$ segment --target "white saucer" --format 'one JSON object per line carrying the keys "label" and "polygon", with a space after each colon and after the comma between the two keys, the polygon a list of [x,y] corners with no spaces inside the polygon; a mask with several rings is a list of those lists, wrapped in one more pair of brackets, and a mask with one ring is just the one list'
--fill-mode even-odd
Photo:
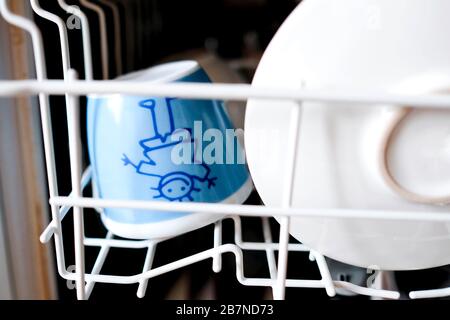
{"label": "white saucer", "polygon": [[[339,90],[361,90],[379,92],[404,92],[407,88],[400,86],[412,78],[430,93],[450,86],[450,41],[445,30],[450,30],[450,1],[438,0],[432,2],[420,0],[402,1],[359,1],[304,0],[285,22],[267,49],[256,74],[253,84],[259,87],[301,88]],[[379,164],[380,144],[389,119],[399,108],[384,106],[363,108],[357,105],[338,106],[321,103],[303,103],[298,158],[295,180],[293,206],[301,208],[338,208],[434,212],[450,212],[449,207],[420,204],[407,200],[390,188],[382,176]],[[317,251],[338,261],[363,267],[377,267],[383,270],[408,270],[434,267],[450,263],[450,223],[389,221],[358,219],[328,219],[292,218],[290,233],[296,238]],[[390,154],[393,172],[410,189],[435,195],[444,194],[449,185],[450,172],[446,169],[450,159],[446,150],[450,133],[450,116],[446,110],[414,118],[393,141]],[[250,100],[247,107],[245,134],[248,162],[255,185],[265,204],[269,206],[280,206],[282,201],[283,171],[287,167],[286,148],[293,102]],[[426,153],[436,155],[436,164],[427,164]],[[430,139],[446,140],[430,144]],[[410,173],[418,170],[422,171],[415,176]],[[422,148],[419,154],[413,151],[417,148]]]}

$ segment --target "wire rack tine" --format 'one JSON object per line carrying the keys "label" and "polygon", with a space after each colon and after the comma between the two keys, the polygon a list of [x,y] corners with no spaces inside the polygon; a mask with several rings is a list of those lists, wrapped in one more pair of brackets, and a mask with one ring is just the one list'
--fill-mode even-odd
{"label": "wire rack tine", "polygon": [[323,282],[326,289],[327,294],[331,297],[333,297],[336,295],[336,291],[328,266],[324,257],[320,254],[314,251],[310,251],[314,256],[319,269],[320,273],[322,277],[322,282]]}
{"label": "wire rack tine", "polygon": [[115,62],[117,74],[120,75],[123,73],[122,56],[122,36],[121,29],[120,10],[117,4],[108,0],[100,0],[101,3],[107,6],[111,9],[113,15],[114,29],[114,40],[115,58]]}
{"label": "wire rack tine", "polygon": [[[155,252],[157,247],[157,243],[153,242],[148,246],[148,248],[143,269],[143,273],[144,273],[152,268],[153,260],[154,260]],[[148,283],[149,279],[144,279],[139,282],[139,285],[137,293],[137,297],[140,298],[144,298],[146,292],[148,287]]]}
{"label": "wire rack tine", "polygon": [[[106,260],[108,254],[110,250],[110,246],[106,243],[102,245],[96,260],[92,269],[91,274],[100,274],[102,268]],[[95,282],[91,281],[86,283],[86,299],[89,299],[91,295],[95,285]],[[113,238],[113,234],[109,231],[105,239],[109,240]]]}
{"label": "wire rack tine", "polygon": [[[270,277],[272,279],[276,279],[277,275],[277,267],[276,263],[275,252],[274,250],[270,248],[266,248],[265,250],[266,252],[266,256],[268,264]],[[270,227],[269,218],[265,217],[261,219],[264,239],[264,243],[267,245],[273,243],[272,233],[270,229]]]}
{"label": "wire rack tine", "polygon": [[107,29],[106,16],[104,11],[102,7],[88,0],[80,0],[80,3],[87,8],[95,12],[98,16],[99,20],[100,40],[101,51],[102,73],[102,78],[106,80],[110,78],[109,73],[109,57]]}
{"label": "wire rack tine", "polygon": [[412,299],[422,299],[439,298],[446,297],[450,296],[450,287],[446,288],[435,289],[416,291],[411,291],[408,296]]}
{"label": "wire rack tine", "polygon": [[[222,243],[222,233],[223,229],[222,220],[218,220],[214,225],[214,248],[215,248],[219,247]],[[219,273],[222,269],[222,259],[220,254],[217,254],[213,259],[213,270],[215,273]]]}
{"label": "wire rack tine", "polygon": [[[57,224],[58,222],[56,220],[52,220],[45,230],[43,232],[40,237],[40,240],[42,244],[49,242],[57,229]],[[84,190],[91,180],[92,172],[91,166],[89,166],[82,175],[81,184],[82,189]],[[62,206],[59,210],[59,221],[62,221],[66,216],[72,207],[71,205],[66,205],[68,206]],[[69,196],[70,197],[74,196],[74,192],[71,192]]]}
{"label": "wire rack tine", "polygon": [[396,291],[385,290],[379,289],[368,288],[355,285],[349,282],[339,281],[333,281],[333,285],[337,288],[339,288],[347,290],[356,294],[374,297],[386,299],[389,299],[396,300],[400,298],[400,293]]}
{"label": "wire rack tine", "polygon": [[[0,0],[0,13],[8,23],[30,34],[32,43],[35,63],[36,73],[38,81],[44,81],[47,77],[46,64],[45,64],[43,40],[40,31],[36,25],[32,20],[19,16],[11,12],[8,6],[7,0]],[[41,122],[44,146],[45,159],[47,171],[49,190],[49,196],[54,197],[58,195],[58,189],[56,173],[54,149],[53,148],[53,134],[51,124],[51,119],[48,94],[38,92],[41,115]],[[65,267],[65,260],[63,248],[63,236],[61,230],[61,225],[59,219],[59,211],[58,206],[52,204],[51,207],[52,218],[55,222],[55,247],[57,262],[57,267],[59,274],[63,276],[67,274]]]}
{"label": "wire rack tine", "polygon": [[58,3],[61,8],[68,13],[79,19],[81,25],[83,48],[84,66],[85,76],[86,80],[93,80],[93,66],[92,57],[91,38],[89,21],[86,15],[81,11],[79,7],[67,4],[65,0],[58,0]]}
{"label": "wire rack tine", "polygon": [[[58,27],[58,31],[60,39],[61,50],[63,71],[64,79],[68,81],[68,75],[71,63],[70,61],[69,44],[67,30],[63,20],[58,16],[48,11],[43,9],[40,5],[39,0],[30,0],[31,6],[35,13],[41,17],[53,23]],[[42,242],[48,242],[51,237],[57,229],[58,221],[53,221],[47,228],[43,235],[42,234],[40,238]],[[66,209],[61,208],[59,215],[61,216],[66,214]],[[67,106],[69,102],[69,95],[65,94]],[[64,212],[61,215],[61,209]]]}
{"label": "wire rack tine", "polygon": [[[82,195],[81,179],[82,175],[81,161],[82,157],[81,152],[80,115],[79,101],[77,96],[70,95],[69,98],[67,108],[67,117],[69,141],[70,165],[72,188],[72,192],[75,197]],[[76,282],[78,299],[83,301],[86,297],[85,284],[85,269],[84,232],[84,227],[83,208],[77,205],[73,206],[74,222],[74,236],[75,250],[76,272],[77,277]],[[77,80],[77,74],[75,70],[69,70],[69,81]]]}
{"label": "wire rack tine", "polygon": [[104,199],[76,197],[55,197],[49,200],[51,204],[64,205],[74,205],[86,208],[125,208],[134,209],[142,211],[147,210],[154,210],[170,212],[194,212],[221,215],[228,214],[252,217],[266,217],[279,216],[300,217],[321,218],[364,219],[387,220],[450,222],[450,215],[444,212],[428,212],[375,210],[312,208],[295,208],[269,207],[258,205],[240,205],[208,203],[203,203],[199,202],[193,203],[169,203],[153,201],[127,200]]}
{"label": "wire rack tine", "polygon": [[36,14],[45,19],[57,25],[60,39],[61,50],[62,56],[62,60],[64,79],[68,79],[68,72],[71,66],[70,57],[70,53],[68,35],[65,23],[60,17],[48,11],[43,9],[40,5],[39,0],[30,0],[32,8]]}
{"label": "wire rack tine", "polygon": [[[246,101],[252,99],[275,100],[297,102],[321,102],[333,104],[335,108],[343,104],[350,104],[356,107],[363,108],[379,107],[380,104],[393,105],[406,105],[417,108],[428,109],[438,108],[450,109],[450,94],[428,94],[416,95],[366,91],[347,91],[343,90],[338,92],[316,89],[293,89],[269,87],[257,87],[247,84],[225,84],[175,83],[163,84],[114,80],[102,81],[76,81],[69,83],[59,80],[47,80],[43,81],[29,80],[18,80],[16,81],[0,81],[0,96],[5,97],[21,95],[49,94],[56,95],[75,94],[80,95],[103,94],[149,95],[158,97],[173,96],[188,99],[209,99]],[[288,107],[285,103],[279,106]]]}

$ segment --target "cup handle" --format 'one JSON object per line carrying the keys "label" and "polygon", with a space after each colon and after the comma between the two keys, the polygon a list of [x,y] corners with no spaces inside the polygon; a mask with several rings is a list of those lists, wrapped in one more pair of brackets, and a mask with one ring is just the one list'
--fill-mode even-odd
{"label": "cup handle", "polygon": [[450,194],[445,196],[437,197],[432,197],[416,193],[409,190],[396,179],[389,168],[388,153],[393,138],[400,125],[407,119],[409,114],[415,109],[411,107],[401,107],[390,121],[383,134],[379,156],[379,160],[382,177],[387,185],[396,193],[406,200],[417,203],[436,205],[444,205],[450,203]]}

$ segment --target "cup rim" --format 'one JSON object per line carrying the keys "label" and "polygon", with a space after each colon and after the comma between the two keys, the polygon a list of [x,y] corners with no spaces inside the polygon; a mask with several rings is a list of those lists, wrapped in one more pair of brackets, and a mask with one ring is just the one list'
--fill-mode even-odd
{"label": "cup rim", "polygon": [[129,80],[147,82],[158,83],[171,82],[177,80],[186,76],[199,69],[199,65],[197,61],[193,60],[183,60],[161,64],[142,70],[133,72],[117,77],[112,81],[118,81]]}
{"label": "cup rim", "polygon": [[[173,82],[187,76],[200,69],[200,66],[198,62],[194,60],[181,60],[179,61],[165,63],[153,66],[146,69],[133,72],[122,75],[112,80],[113,81],[132,81],[152,83],[168,83]],[[104,98],[123,95],[118,93],[111,94],[95,94],[87,95],[87,99]]]}

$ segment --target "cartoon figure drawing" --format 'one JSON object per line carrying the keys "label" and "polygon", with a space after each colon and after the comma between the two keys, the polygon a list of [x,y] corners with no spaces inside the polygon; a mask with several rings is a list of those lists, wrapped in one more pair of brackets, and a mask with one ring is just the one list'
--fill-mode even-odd
{"label": "cartoon figure drawing", "polygon": [[[166,98],[164,112],[156,112],[157,105],[156,100],[151,99],[140,102],[140,107],[150,110],[154,132],[152,137],[139,141],[145,159],[136,164],[131,161],[128,156],[124,154],[122,160],[125,166],[132,166],[138,174],[153,178],[153,183],[150,189],[159,192],[152,198],[159,199],[161,198],[170,201],[194,201],[193,192],[200,192],[203,185],[209,189],[215,186],[217,178],[210,176],[211,170],[206,164],[195,162],[195,151],[192,156],[192,164],[190,165],[189,172],[184,171],[189,167],[184,166],[180,166],[180,170],[161,173],[162,166],[158,166],[156,159],[160,161],[170,161],[169,155],[175,146],[181,143],[191,143],[194,148],[195,144],[194,138],[189,141],[172,141],[169,139],[176,131],[172,108],[172,104],[175,98]],[[185,128],[185,130],[192,132],[190,128]]]}

